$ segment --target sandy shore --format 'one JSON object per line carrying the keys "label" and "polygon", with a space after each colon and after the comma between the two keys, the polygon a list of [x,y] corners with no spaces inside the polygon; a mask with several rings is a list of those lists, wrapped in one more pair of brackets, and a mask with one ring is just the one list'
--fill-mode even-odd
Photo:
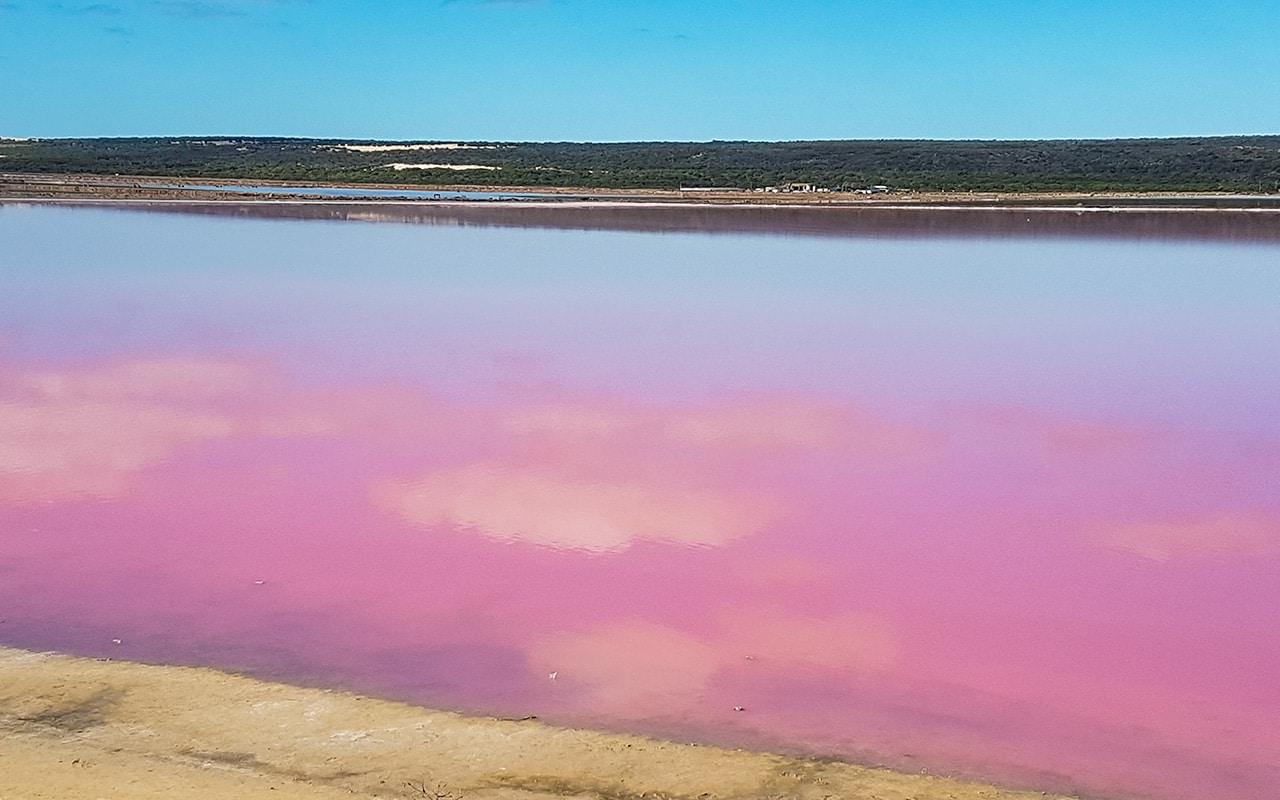
{"label": "sandy shore", "polygon": [[1011,800],[1049,797],[1043,793],[1015,791],[928,775],[912,775],[840,763],[662,742],[644,738],[550,727],[535,720],[515,721],[468,717],[337,692],[268,683],[206,669],[168,667],[85,659],[0,648],[0,797],[77,799],[174,797],[297,798],[356,797],[492,798],[861,798],[881,800]]}

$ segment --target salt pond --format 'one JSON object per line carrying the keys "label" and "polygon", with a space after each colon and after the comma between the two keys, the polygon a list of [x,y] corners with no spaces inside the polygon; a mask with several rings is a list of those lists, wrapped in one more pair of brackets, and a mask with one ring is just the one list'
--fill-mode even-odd
{"label": "salt pond", "polygon": [[932,211],[875,230],[827,225],[743,225],[732,210],[693,231],[645,221],[641,210],[519,220],[432,211],[415,225],[197,214],[0,205],[0,644],[156,662],[201,664],[464,710],[858,759],[1103,796],[1275,798],[1280,788],[1280,258],[1280,241],[1256,215],[1202,235],[1165,236],[1201,223],[1084,217],[1066,228]]}

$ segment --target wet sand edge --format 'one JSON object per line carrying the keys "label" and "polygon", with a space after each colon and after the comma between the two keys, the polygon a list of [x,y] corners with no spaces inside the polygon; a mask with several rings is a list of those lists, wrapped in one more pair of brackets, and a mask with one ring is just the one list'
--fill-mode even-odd
{"label": "wet sand edge", "polygon": [[880,800],[1024,800],[1058,796],[835,762],[666,742],[640,737],[552,727],[535,720],[516,721],[464,716],[339,692],[265,682],[203,668],[173,667],[80,658],[0,647],[0,797],[91,799],[187,796],[255,798],[426,797],[436,800],[541,798],[700,798],[876,798]]}

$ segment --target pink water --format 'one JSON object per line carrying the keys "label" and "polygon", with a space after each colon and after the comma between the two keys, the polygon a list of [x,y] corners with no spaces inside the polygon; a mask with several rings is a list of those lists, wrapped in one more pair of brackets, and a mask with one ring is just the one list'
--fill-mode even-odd
{"label": "pink water", "polygon": [[112,211],[0,207],[0,643],[162,663],[202,664],[464,710],[847,758],[1104,797],[1270,799],[1280,787],[1280,245],[1113,237],[805,237],[209,219]]}

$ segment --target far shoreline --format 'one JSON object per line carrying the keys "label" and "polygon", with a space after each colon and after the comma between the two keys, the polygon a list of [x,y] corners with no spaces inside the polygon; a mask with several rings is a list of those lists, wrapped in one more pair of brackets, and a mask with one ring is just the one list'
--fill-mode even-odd
{"label": "far shoreline", "polygon": [[[1189,210],[1240,209],[1280,210],[1280,194],[1244,194],[1228,192],[1079,192],[1063,191],[957,192],[892,190],[870,194],[819,191],[775,192],[694,188],[675,190],[623,188],[607,189],[576,187],[330,183],[174,176],[144,176],[65,173],[0,173],[0,201],[175,201],[276,203],[291,202],[376,204],[385,203],[446,204],[468,203],[570,206],[580,204],[653,204],[694,207],[723,206],[873,208],[1014,208],[1023,210],[1060,209],[1103,210]],[[377,197],[310,195],[313,189],[386,192]],[[454,199],[446,195],[463,193],[515,196],[510,198]],[[259,194],[250,190],[256,187],[300,191]],[[441,197],[412,197],[427,192]],[[220,188],[183,188],[189,186],[215,186]]]}
{"label": "far shoreline", "polygon": [[736,202],[723,198],[711,203],[697,198],[559,194],[549,198],[521,199],[346,197],[240,193],[204,190],[147,189],[105,190],[97,183],[61,182],[62,193],[17,192],[0,177],[0,207],[76,208],[243,219],[379,223],[478,228],[506,228],[670,234],[675,233],[855,238],[1109,239],[1143,241],[1195,241],[1274,245],[1280,243],[1280,207],[1208,206],[1190,196],[1179,196],[1175,204],[1147,205],[1112,197],[1091,206],[1067,204],[1065,196],[1047,205],[1022,196],[1019,203],[1000,201],[976,202],[875,201],[835,202]]}

